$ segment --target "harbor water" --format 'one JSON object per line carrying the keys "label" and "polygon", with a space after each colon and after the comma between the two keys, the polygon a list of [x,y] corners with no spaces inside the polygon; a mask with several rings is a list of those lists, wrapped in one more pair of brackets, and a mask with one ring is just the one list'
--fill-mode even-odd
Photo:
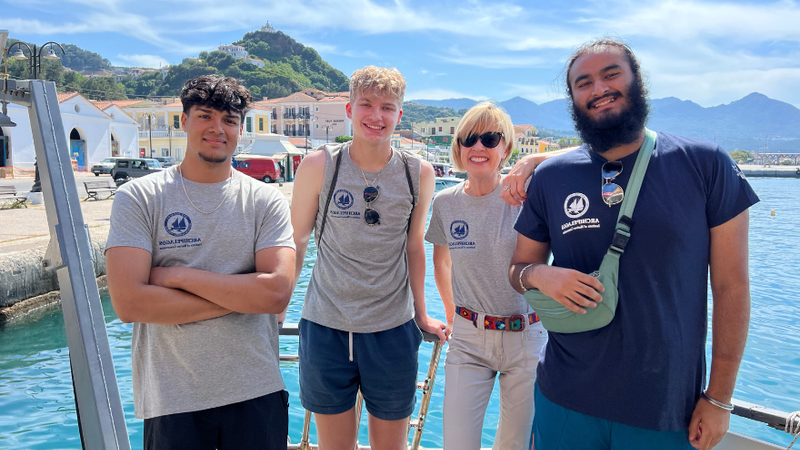
{"label": "harbor water", "polygon": [[[784,411],[800,410],[800,304],[795,297],[800,289],[800,179],[754,178],[749,180],[761,199],[750,211],[750,261],[752,308],[750,334],[735,393],[737,399]],[[81,447],[72,389],[65,332],[60,307],[40,311],[10,323],[0,330],[0,449],[77,449]],[[132,449],[142,449],[142,421],[133,418],[130,343],[131,325],[120,322],[113,312],[108,296],[103,294],[103,308]],[[444,370],[442,357],[422,441],[423,448],[442,447],[442,413]],[[299,443],[304,413],[298,400],[297,363],[282,363],[282,373],[290,394],[290,440]],[[758,423],[734,417],[730,427],[735,431],[784,446],[791,442],[789,436]],[[303,298],[316,250],[310,246],[304,270],[289,309],[288,322],[299,321]],[[428,258],[426,289],[429,314],[444,320],[444,313],[435,285],[430,257],[432,250],[426,242]],[[485,417],[482,447],[491,447],[497,425],[499,399],[496,388]],[[431,344],[423,343],[420,352],[420,379],[424,378],[432,348]],[[297,337],[283,337],[280,345],[282,354],[296,354]],[[359,438],[362,444],[368,443],[365,418]],[[317,441],[312,425],[312,443]]]}

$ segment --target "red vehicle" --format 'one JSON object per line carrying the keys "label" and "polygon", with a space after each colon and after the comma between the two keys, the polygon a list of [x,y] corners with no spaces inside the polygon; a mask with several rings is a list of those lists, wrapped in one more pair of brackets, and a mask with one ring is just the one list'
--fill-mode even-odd
{"label": "red vehicle", "polygon": [[283,181],[283,177],[281,167],[278,161],[271,158],[264,157],[260,158],[249,158],[241,160],[237,164],[236,169],[245,174],[257,179],[263,180],[266,183],[270,183],[276,181]]}

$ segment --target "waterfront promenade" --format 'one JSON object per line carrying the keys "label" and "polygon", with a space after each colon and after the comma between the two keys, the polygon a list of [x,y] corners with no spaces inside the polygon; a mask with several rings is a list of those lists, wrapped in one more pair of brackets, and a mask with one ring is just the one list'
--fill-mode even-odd
{"label": "waterfront promenade", "polygon": [[[44,205],[29,205],[28,208],[6,209],[0,210],[0,254],[36,247],[40,246],[43,239],[45,247],[49,238],[49,229]],[[77,176],[78,193],[81,198],[81,209],[83,213],[84,222],[89,226],[90,232],[94,229],[100,227],[108,227],[113,199],[95,201],[95,200],[84,201],[86,194],[82,181],[110,180],[109,176],[95,177],[96,176]],[[33,179],[22,179],[10,180],[0,180],[0,185],[15,185],[18,191],[25,195],[30,188]],[[280,190],[291,202],[291,195],[293,183],[274,183],[270,185]]]}
{"label": "waterfront promenade", "polygon": [[[43,204],[35,205],[29,204],[27,208],[0,209],[0,282],[5,288],[0,294],[0,324],[13,317],[23,315],[28,311],[55,301],[58,293],[51,293],[59,287],[54,273],[41,266],[50,238],[46,209]],[[85,201],[86,191],[83,185],[84,181],[110,180],[109,176],[81,176],[76,173],[76,183],[81,200],[80,204],[84,221],[88,226],[94,254],[96,275],[105,275],[104,249],[109,229],[113,199],[93,200]],[[0,185],[13,185],[21,195],[26,195],[32,184],[32,179],[21,179],[11,180],[0,180]],[[277,189],[291,202],[292,183],[274,183],[269,185]]]}

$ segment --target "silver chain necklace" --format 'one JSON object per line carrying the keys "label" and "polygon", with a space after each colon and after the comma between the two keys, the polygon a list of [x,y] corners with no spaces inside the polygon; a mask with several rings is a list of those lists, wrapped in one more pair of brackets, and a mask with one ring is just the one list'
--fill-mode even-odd
{"label": "silver chain necklace", "polygon": [[210,214],[214,212],[220,208],[225,201],[228,188],[230,186],[232,178],[232,173],[228,178],[228,182],[225,187],[225,191],[222,196],[222,201],[213,210],[209,211],[204,211],[197,207],[192,201],[189,196],[185,186],[184,178],[180,166],[178,166],[177,170],[179,174],[184,193],[187,199],[193,208],[199,212],[203,214]]}
{"label": "silver chain necklace", "polygon": [[371,183],[368,181],[364,171],[358,164],[357,160],[353,157],[348,148],[348,151],[352,160],[354,161],[361,172],[366,185],[370,187],[374,186],[380,176],[382,172],[389,164],[394,154],[393,149],[385,166],[378,171],[376,177]]}

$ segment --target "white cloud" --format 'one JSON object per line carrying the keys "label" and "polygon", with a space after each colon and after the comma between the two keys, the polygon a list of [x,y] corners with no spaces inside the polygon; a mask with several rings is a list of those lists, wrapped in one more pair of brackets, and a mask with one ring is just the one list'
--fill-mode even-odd
{"label": "white cloud", "polygon": [[114,65],[147,68],[158,68],[169,65],[168,61],[160,56],[156,55],[126,54],[117,54],[117,60],[113,62]]}

